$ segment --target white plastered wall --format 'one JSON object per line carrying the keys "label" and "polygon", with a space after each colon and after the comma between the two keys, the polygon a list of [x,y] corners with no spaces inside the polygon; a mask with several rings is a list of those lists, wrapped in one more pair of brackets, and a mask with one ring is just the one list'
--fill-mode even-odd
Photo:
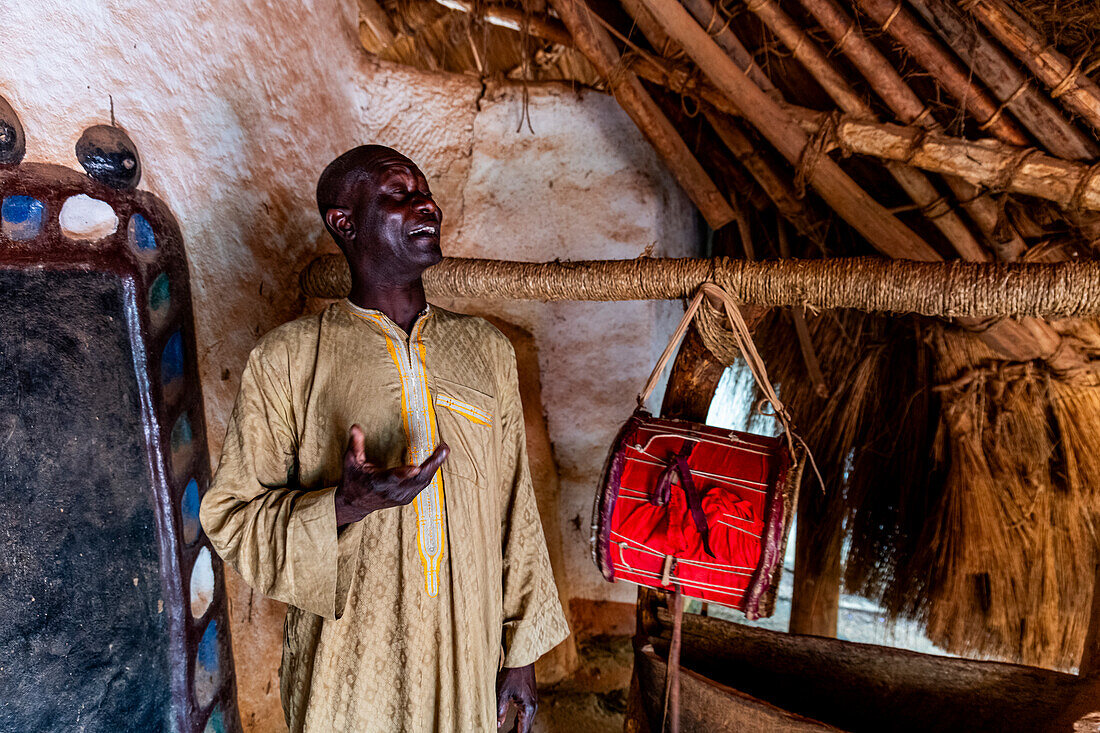
{"label": "white plastered wall", "polygon": [[[405,152],[425,169],[445,213],[444,252],[450,255],[536,260],[695,254],[700,235],[694,210],[626,116],[607,96],[548,85],[531,87],[530,112],[534,133],[518,130],[523,98],[517,87],[485,88],[478,79],[417,72],[368,59],[355,41],[356,4],[348,0],[163,0],[22,0],[6,4],[0,31],[0,92],[19,113],[27,133],[27,160],[78,167],[72,148],[85,127],[109,121],[109,104],[140,150],[144,174],[140,187],[161,196],[179,219],[188,251],[211,455],[216,459],[242,365],[257,336],[301,312],[296,274],[320,250],[332,251],[313,205],[315,179],[329,159],[356,143],[381,142]],[[592,493],[607,447],[674,325],[679,303],[612,303],[464,302],[458,309],[497,315],[533,333],[538,350],[545,410],[563,487],[560,514],[567,569],[575,596],[631,601],[633,589],[604,584],[588,558],[587,537]],[[274,671],[281,629],[250,629],[234,625],[245,727],[267,731],[280,722]],[[238,588],[233,619],[270,618],[280,609]],[[272,654],[248,655],[252,645],[270,645]]]}

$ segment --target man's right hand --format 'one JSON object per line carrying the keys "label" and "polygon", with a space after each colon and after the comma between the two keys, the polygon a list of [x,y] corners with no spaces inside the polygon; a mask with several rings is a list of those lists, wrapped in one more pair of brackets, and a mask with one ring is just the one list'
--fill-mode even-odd
{"label": "man's right hand", "polygon": [[349,443],[343,459],[343,473],[335,494],[336,515],[338,528],[359,520],[377,510],[405,505],[411,502],[430,482],[449,454],[449,447],[441,442],[433,453],[419,466],[406,466],[390,469],[382,468],[368,461],[365,454],[365,435],[358,424],[351,426]]}

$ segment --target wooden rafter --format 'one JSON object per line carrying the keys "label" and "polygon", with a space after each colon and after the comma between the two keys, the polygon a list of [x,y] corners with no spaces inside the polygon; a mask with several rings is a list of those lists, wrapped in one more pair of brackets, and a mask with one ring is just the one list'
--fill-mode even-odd
{"label": "wooden rafter", "polygon": [[[920,98],[885,57],[866,37],[855,20],[834,0],[801,0],[802,6],[817,20],[832,39],[836,47],[856,68],[875,92],[886,104],[902,123],[938,131],[940,126],[931,109]],[[991,249],[999,259],[1012,261],[1024,253],[1026,245],[1015,229],[1004,222],[999,206],[973,184],[956,176],[946,175],[945,180],[950,189],[982,232]]]}
{"label": "wooden rafter", "polygon": [[[810,162],[804,158],[811,141],[792,117],[769,96],[757,87],[680,5],[670,0],[644,0],[645,4],[675,41],[687,52],[713,84],[741,110],[743,115],[793,165]],[[935,251],[876,202],[827,156],[816,155],[805,176],[821,197],[876,248],[892,256],[921,260],[939,259]]]}
{"label": "wooden rafter", "polygon": [[1032,73],[1050,89],[1051,97],[1059,100],[1070,110],[1089,123],[1095,130],[1100,131],[1100,87],[1082,72],[1080,60],[1075,63],[1051,46],[1043,36],[1001,0],[977,0],[969,5],[971,11],[1001,44],[1011,51],[1016,57],[1028,66]]}
{"label": "wooden rafter", "polygon": [[909,0],[910,4],[968,66],[972,73],[982,80],[998,100],[998,108],[1011,112],[1016,118],[1049,153],[1064,158],[1082,160],[1094,158],[1100,150],[1094,142],[1086,137],[1063,117],[1055,105],[1040,93],[1028,76],[1017,67],[1007,55],[988,39],[975,31],[974,25],[956,5],[945,0]]}

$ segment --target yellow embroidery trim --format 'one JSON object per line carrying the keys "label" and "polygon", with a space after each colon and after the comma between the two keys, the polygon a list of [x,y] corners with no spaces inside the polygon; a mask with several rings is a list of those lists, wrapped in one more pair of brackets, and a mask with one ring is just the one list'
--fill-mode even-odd
{"label": "yellow embroidery trim", "polygon": [[[418,340],[425,319],[421,319],[414,329],[412,340],[417,341],[416,358],[413,360],[413,350],[404,348],[404,341],[394,326],[375,313],[361,314],[351,310],[354,315],[375,321],[383,330],[388,351],[401,377],[402,411],[403,425],[409,447],[408,461],[413,465],[419,465],[431,455],[438,443],[435,415],[425,373],[426,354],[424,344]],[[444,495],[441,473],[437,472],[432,481],[414,500],[417,517],[417,545],[424,571],[425,592],[432,597],[437,596],[439,589],[439,569],[444,547],[443,504]],[[396,348],[399,340],[403,348]]]}
{"label": "yellow embroidery trim", "polygon": [[436,401],[440,404],[460,414],[474,422],[482,425],[491,426],[492,422],[491,416],[483,410],[463,401],[444,395],[436,395]]}

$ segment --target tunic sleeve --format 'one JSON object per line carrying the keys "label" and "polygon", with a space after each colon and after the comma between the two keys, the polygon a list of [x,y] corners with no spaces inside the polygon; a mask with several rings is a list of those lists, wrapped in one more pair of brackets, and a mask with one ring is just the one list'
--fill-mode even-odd
{"label": "tunic sleeve", "polygon": [[529,471],[524,424],[515,357],[509,342],[502,371],[505,377],[498,393],[498,405],[503,437],[502,475],[503,636],[503,667],[522,667],[531,664],[566,638],[569,630],[557,593]]}
{"label": "tunic sleeve", "polygon": [[211,486],[201,502],[200,521],[214,548],[253,588],[267,596],[329,619],[340,618],[346,598],[350,565],[350,539],[338,538],[334,499],[335,487],[309,491],[298,487],[297,433],[288,370],[290,358],[283,359],[282,369],[268,364],[259,346],[250,355],[227,430],[221,460]]}

